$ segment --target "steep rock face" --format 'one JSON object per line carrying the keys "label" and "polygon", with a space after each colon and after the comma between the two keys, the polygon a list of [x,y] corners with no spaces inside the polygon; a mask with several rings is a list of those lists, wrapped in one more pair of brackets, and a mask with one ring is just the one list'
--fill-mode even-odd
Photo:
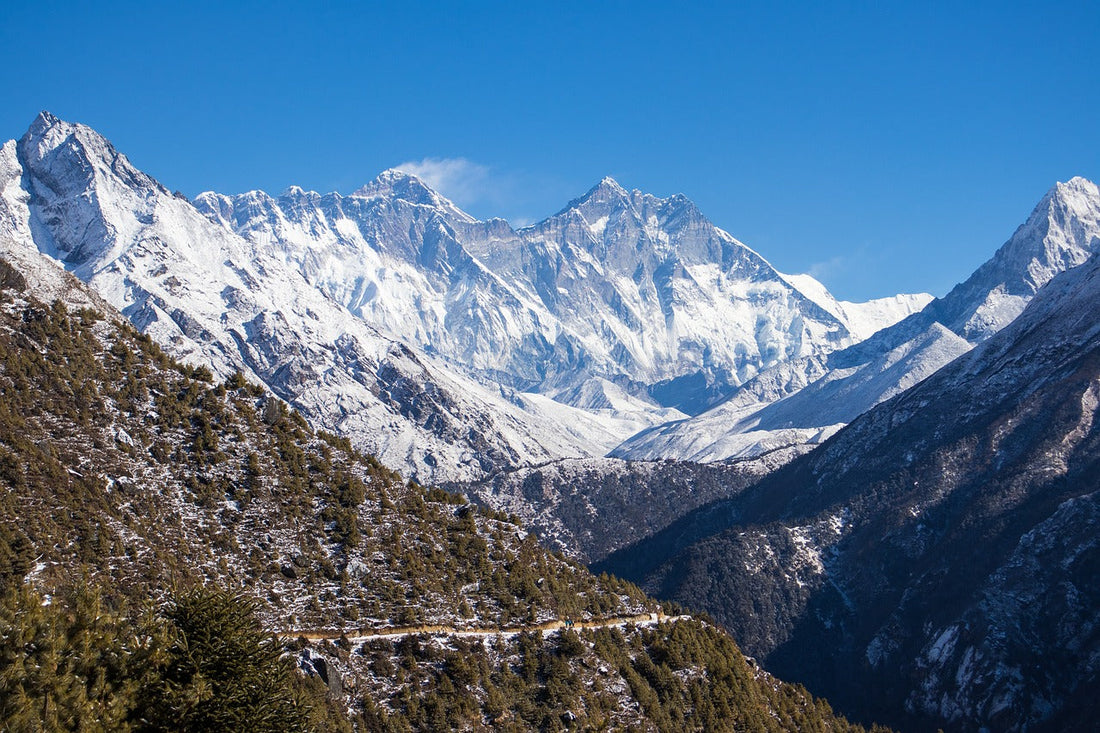
{"label": "steep rock face", "polygon": [[6,248],[31,261],[39,251],[57,259],[173,354],[192,363],[208,364],[219,376],[240,370],[299,408],[315,425],[347,435],[388,463],[420,478],[473,478],[492,468],[604,451],[620,439],[622,427],[600,415],[585,415],[559,423],[564,406],[555,412],[526,402],[522,396],[485,388],[378,331],[312,286],[284,253],[244,239],[211,222],[186,201],[133,167],[108,141],[90,129],[42,113],[20,141],[3,146],[3,220]]}
{"label": "steep rock face", "polygon": [[1014,323],[918,385],[867,412],[818,449],[768,477],[738,497],[706,507],[651,539],[612,558],[605,567],[641,580],[653,591],[710,610],[732,629],[749,653],[758,654],[774,672],[786,672],[845,709],[898,722],[971,729],[1021,730],[1041,723],[1080,719],[1081,709],[1096,709],[1091,694],[1100,649],[1095,634],[1100,548],[1095,541],[1100,441],[1095,419],[1100,393],[1100,325],[1094,305],[1100,294],[1100,259],[1095,258],[1047,283]]}
{"label": "steep rock face", "polygon": [[1081,177],[1052,187],[1025,222],[988,262],[944,297],[930,302],[920,311],[854,345],[825,355],[777,364],[743,386],[730,399],[691,420],[659,426],[632,437],[611,454],[620,458],[647,459],[681,457],[704,461],[754,455],[764,450],[805,441],[818,443],[863,412],[931,374],[1011,322],[1044,284],[1057,274],[1078,265],[1100,249],[1100,189]]}
{"label": "steep rock face", "polygon": [[697,411],[765,367],[806,355],[828,353],[912,312],[922,300],[902,297],[865,304],[839,304],[812,278],[782,276],[757,254],[711,223],[681,194],[665,199],[625,190],[608,178],[548,220],[516,232],[502,220],[476,221],[410,175],[389,171],[348,197],[307,193],[293,187],[276,200],[258,191],[233,197],[205,192],[194,203],[212,220],[293,264],[309,282],[386,333],[408,339],[483,378],[574,404],[590,380],[613,383],[650,407],[649,425],[669,419],[660,406]]}

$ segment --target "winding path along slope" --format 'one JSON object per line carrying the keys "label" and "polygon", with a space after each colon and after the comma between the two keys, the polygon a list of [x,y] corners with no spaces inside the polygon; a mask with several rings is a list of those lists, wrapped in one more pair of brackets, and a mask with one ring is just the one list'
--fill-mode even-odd
{"label": "winding path along slope", "polygon": [[278,636],[285,638],[304,638],[308,640],[335,640],[345,636],[352,643],[372,639],[392,639],[421,634],[469,637],[494,636],[510,636],[525,632],[540,631],[544,633],[564,628],[583,629],[630,626],[652,626],[660,623],[691,619],[689,615],[669,616],[659,612],[651,613],[597,620],[571,622],[564,620],[553,620],[525,626],[482,628],[460,628],[438,625],[428,625],[371,629],[363,628],[339,632],[296,630],[276,632]]}

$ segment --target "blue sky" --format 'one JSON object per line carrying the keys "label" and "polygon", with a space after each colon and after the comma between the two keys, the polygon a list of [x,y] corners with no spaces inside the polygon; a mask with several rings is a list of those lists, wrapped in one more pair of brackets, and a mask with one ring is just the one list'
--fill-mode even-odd
{"label": "blue sky", "polygon": [[841,298],[860,299],[907,291],[947,292],[1007,239],[1053,182],[1078,175],[1100,180],[1100,3],[701,3],[636,3],[327,3],[321,10],[297,3],[34,3],[6,7],[0,30],[0,138],[20,137],[40,108],[99,129],[138,166],[189,196],[210,188],[229,193],[258,188],[277,193],[289,185],[348,193],[386,168],[407,162],[436,180],[441,191],[475,215],[527,222],[550,215],[606,175],[653,194],[686,193],[713,220],[787,272],[812,272]]}

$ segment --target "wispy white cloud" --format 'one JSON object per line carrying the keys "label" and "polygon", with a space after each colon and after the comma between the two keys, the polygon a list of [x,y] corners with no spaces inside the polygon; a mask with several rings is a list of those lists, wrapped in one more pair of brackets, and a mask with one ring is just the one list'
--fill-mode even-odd
{"label": "wispy white cloud", "polygon": [[492,198],[491,192],[490,169],[486,166],[471,161],[463,157],[451,158],[437,158],[430,157],[415,161],[408,161],[393,167],[416,176],[432,188],[453,201],[460,206],[467,207]]}
{"label": "wispy white cloud", "polygon": [[807,273],[816,279],[823,282],[841,273],[847,268],[848,262],[846,257],[838,255],[825,260],[813,263],[807,268]]}
{"label": "wispy white cloud", "polygon": [[513,227],[520,228],[529,225],[558,210],[564,202],[577,195],[577,187],[569,183],[516,169],[502,169],[485,165],[463,157],[428,157],[404,162],[393,167],[415,176],[471,214],[480,218],[500,217],[509,221]]}

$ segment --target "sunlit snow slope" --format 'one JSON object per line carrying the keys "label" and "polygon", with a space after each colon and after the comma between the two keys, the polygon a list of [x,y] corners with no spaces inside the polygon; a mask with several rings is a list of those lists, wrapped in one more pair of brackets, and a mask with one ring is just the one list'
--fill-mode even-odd
{"label": "sunlit snow slope", "polygon": [[414,177],[391,169],[348,197],[291,189],[276,199],[258,191],[231,197],[205,192],[194,203],[212,220],[296,268],[314,286],[390,336],[405,339],[483,379],[542,394],[578,407],[604,409],[618,402],[647,426],[676,417],[662,407],[696,413],[769,366],[847,346],[911,313],[926,301],[908,295],[864,304],[839,303],[813,278],[781,276],[760,256],[708,221],[688,199],[679,195],[664,199],[625,190],[608,178],[551,218],[516,232],[504,220],[476,221]]}

